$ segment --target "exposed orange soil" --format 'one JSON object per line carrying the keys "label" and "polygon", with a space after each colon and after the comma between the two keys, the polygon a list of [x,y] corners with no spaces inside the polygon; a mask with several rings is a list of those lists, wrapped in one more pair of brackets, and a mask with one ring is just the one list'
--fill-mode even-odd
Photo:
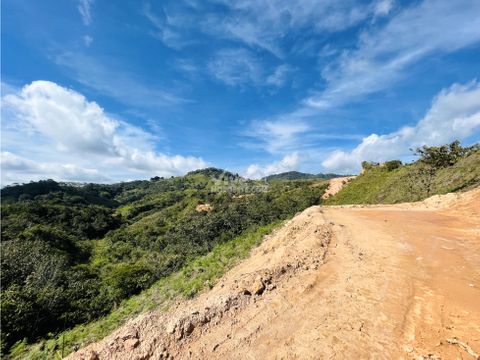
{"label": "exposed orange soil", "polygon": [[334,178],[329,180],[329,184],[327,189],[321,198],[326,199],[334,195],[340,191],[343,187],[346,184],[354,178],[354,176],[350,176],[352,177],[342,177]]}
{"label": "exposed orange soil", "polygon": [[207,203],[208,204],[198,204],[195,209],[198,212],[211,212],[213,210],[213,206],[212,205]]}
{"label": "exposed orange soil", "polygon": [[102,341],[71,355],[70,359],[189,359],[474,359],[480,351],[480,188],[463,194],[436,197],[422,203],[363,207],[312,207],[297,216],[264,240],[251,256],[226,274],[213,289],[188,302],[180,303],[168,313],[150,313],[133,320]]}

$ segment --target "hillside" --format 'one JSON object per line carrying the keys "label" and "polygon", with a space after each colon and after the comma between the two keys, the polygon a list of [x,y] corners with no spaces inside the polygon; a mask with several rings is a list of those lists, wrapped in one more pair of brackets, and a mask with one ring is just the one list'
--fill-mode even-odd
{"label": "hillside", "polygon": [[[49,180],[2,188],[1,250],[2,312],[2,350],[5,355],[13,344],[12,356],[23,356],[23,350],[32,343],[55,340],[62,331],[73,328],[67,353],[93,333],[101,338],[131,316],[149,306],[135,300],[125,305],[134,296],[148,290],[159,281],[169,283],[170,276],[178,276],[187,269],[196,273],[203,271],[196,262],[216,249],[223,255],[220,259],[208,261],[213,271],[203,273],[212,279],[220,275],[225,267],[252,246],[275,224],[310,206],[320,203],[326,184],[314,180],[272,184],[247,180],[219,169],[205,169],[179,177],[164,179],[156,177],[148,181],[137,181],[107,185],[95,184],[64,184]],[[191,297],[204,286],[207,279],[200,280],[193,276],[185,279],[185,289],[175,282],[175,290],[168,290],[172,296],[180,295]],[[95,329],[85,334],[77,324],[94,324]],[[42,356],[51,357],[55,348],[47,348]],[[101,317],[108,320],[108,324],[95,322]],[[239,241],[242,245],[238,250],[235,246]],[[224,252],[231,246],[230,255]]]}
{"label": "hillside", "polygon": [[[103,338],[135,317],[156,310],[161,319],[163,313],[215,285],[221,276],[244,258],[274,229],[285,220],[312,206],[322,204],[376,204],[415,201],[437,194],[472,189],[480,186],[480,152],[477,146],[463,148],[457,142],[441,147],[422,148],[419,160],[406,166],[395,160],[382,164],[363,163],[364,172],[356,177],[339,177],[328,181],[317,179],[298,180],[254,181],[220,169],[211,168],[194,171],[180,177],[162,178],[113,184],[85,184],[59,183],[49,180],[2,188],[1,250],[2,312],[2,354],[8,358],[31,358],[38,359],[60,357]],[[278,246],[278,256],[270,259],[286,264],[266,271],[272,279],[282,280],[285,272],[294,278],[304,270],[320,268],[332,225],[344,218],[342,213],[317,208],[288,227]],[[239,306],[248,305],[258,290],[248,287],[240,298],[229,299]],[[403,204],[389,210],[429,208],[437,202],[412,205]],[[254,281],[263,291],[272,290],[281,283]],[[387,220],[413,222],[415,214],[406,213],[400,217]],[[391,236],[378,227],[377,239]],[[360,218],[351,231],[359,231],[362,226]],[[184,354],[178,343],[171,351]],[[468,209],[475,215],[477,210],[469,203]],[[327,211],[331,216],[329,222],[323,214]],[[353,211],[348,213],[355,218],[358,214]]]}
{"label": "hillside", "polygon": [[270,175],[261,179],[266,181],[285,180],[304,180],[319,179],[328,180],[337,177],[345,176],[331,173],[323,174],[324,173],[314,174],[304,173],[296,171],[291,171],[282,173]]}
{"label": "hillside", "polygon": [[480,221],[480,189],[465,193],[436,196],[434,201],[396,205],[352,207],[310,207],[265,238],[262,244],[251,253],[250,257],[232,269],[210,290],[189,301],[179,302],[167,311],[159,309],[134,319],[100,342],[93,344],[69,356],[70,360],[91,359],[300,359],[327,358],[352,359],[478,359],[480,348],[479,332],[480,308],[478,261],[480,257],[480,236],[477,228]]}
{"label": "hillside", "polygon": [[326,200],[326,204],[336,205],[345,204],[390,204],[404,202],[418,201],[435,194],[445,194],[450,192],[463,191],[480,186],[480,151],[476,151],[471,154],[461,158],[452,165],[438,168],[431,168],[419,161],[390,170],[385,166],[378,166],[367,169],[361,174],[348,183],[341,191],[334,196]]}

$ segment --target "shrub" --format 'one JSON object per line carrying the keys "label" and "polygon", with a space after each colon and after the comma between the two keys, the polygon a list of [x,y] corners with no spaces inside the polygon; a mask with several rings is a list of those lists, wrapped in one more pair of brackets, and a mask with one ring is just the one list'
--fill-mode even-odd
{"label": "shrub", "polygon": [[398,160],[392,160],[384,163],[384,164],[388,171],[391,171],[400,168],[402,165],[402,161]]}
{"label": "shrub", "polygon": [[362,167],[365,171],[370,170],[375,167],[378,167],[379,165],[379,163],[375,162],[363,161],[361,164]]}
{"label": "shrub", "polygon": [[454,165],[458,160],[467,156],[478,150],[480,146],[476,145],[469,147],[463,147],[460,145],[460,141],[456,140],[452,143],[440,146],[425,146],[420,147],[415,150],[415,155],[419,156],[419,160],[428,166],[438,169],[448,167]]}

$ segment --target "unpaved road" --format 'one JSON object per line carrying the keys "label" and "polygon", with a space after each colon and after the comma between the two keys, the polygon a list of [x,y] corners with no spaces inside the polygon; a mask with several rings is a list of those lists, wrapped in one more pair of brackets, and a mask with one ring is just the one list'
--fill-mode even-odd
{"label": "unpaved road", "polygon": [[480,188],[468,193],[438,197],[423,203],[365,207],[312,207],[297,216],[267,238],[247,259],[227,273],[215,287],[192,301],[180,304],[169,313],[151,313],[135,319],[99,343],[91,345],[70,357],[77,359],[144,359],[150,358],[201,359],[474,359],[475,353],[480,353]]}

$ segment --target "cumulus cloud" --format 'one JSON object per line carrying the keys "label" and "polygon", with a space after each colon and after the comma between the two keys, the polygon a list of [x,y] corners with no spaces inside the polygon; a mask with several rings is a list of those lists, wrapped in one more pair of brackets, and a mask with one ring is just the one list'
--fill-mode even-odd
{"label": "cumulus cloud", "polygon": [[181,174],[187,171],[207,166],[201,158],[176,155],[172,156],[156,152],[154,144],[156,137],[140,128],[107,114],[97,103],[89,101],[81,94],[48,81],[35,81],[15,93],[2,97],[4,126],[2,137],[2,145],[5,149],[5,161],[2,165],[7,180],[23,181],[49,174],[59,179],[88,181],[93,178],[101,180],[123,180],[134,177],[147,177],[151,175],[169,176]]}
{"label": "cumulus cloud", "polygon": [[78,181],[80,178],[82,181],[101,182],[108,181],[108,178],[100,173],[98,169],[90,168],[83,168],[73,164],[49,163],[33,161],[16,155],[7,151],[0,153],[0,163],[2,170],[2,176],[1,181],[2,185],[9,184],[17,182],[36,181],[49,178],[55,178],[66,181]]}
{"label": "cumulus cloud", "polygon": [[361,143],[350,152],[340,151],[333,152],[322,164],[324,168],[334,171],[354,172],[359,170],[361,161],[381,161],[408,156],[410,148],[414,148],[424,145],[434,146],[446,143],[456,139],[463,139],[480,130],[480,83],[473,81],[467,84],[455,84],[448,88],[441,91],[434,99],[430,108],[424,117],[414,126],[406,126],[392,133],[381,135],[373,134],[363,139]]}
{"label": "cumulus cloud", "polygon": [[279,161],[274,162],[270,164],[265,165],[253,164],[249,166],[245,172],[245,177],[252,179],[258,179],[270,175],[290,171],[297,170],[300,162],[300,157],[297,151],[293,153],[285,156]]}

